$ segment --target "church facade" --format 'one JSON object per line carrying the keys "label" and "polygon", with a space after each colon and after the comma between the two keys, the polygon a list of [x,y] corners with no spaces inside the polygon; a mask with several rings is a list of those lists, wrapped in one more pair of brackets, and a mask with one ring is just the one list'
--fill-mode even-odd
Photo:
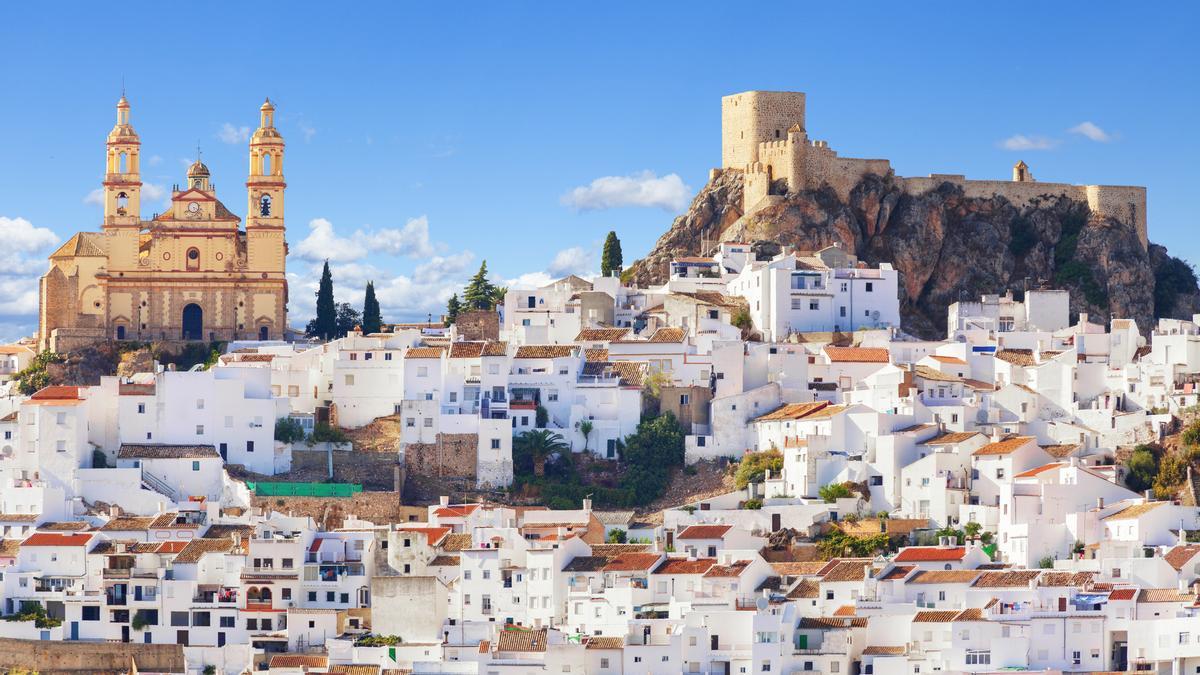
{"label": "church facade", "polygon": [[130,121],[130,105],[123,95],[117,105],[117,122],[108,136],[104,185],[104,217],[100,232],[78,232],[50,256],[50,268],[40,279],[39,348],[62,352],[104,339],[151,341],[269,340],[282,338],[286,327],[287,284],[284,209],[284,140],[274,125],[275,108],[268,99],[260,108],[260,125],[250,139],[246,226],[219,200],[208,168],[199,159],[188,168],[185,184],[173,186],[169,209],[144,221],[141,215],[140,141]]}

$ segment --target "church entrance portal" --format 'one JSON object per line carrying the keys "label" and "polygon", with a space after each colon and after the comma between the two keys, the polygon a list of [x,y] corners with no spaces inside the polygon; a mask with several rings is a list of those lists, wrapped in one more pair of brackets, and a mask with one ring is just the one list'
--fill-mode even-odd
{"label": "church entrance portal", "polygon": [[185,306],[182,315],[182,339],[187,340],[201,340],[203,332],[202,325],[202,308],[198,305],[193,303]]}

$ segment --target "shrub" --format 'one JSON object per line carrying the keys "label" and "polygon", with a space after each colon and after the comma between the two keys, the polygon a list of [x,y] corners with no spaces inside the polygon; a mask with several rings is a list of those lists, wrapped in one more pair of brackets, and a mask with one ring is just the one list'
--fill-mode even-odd
{"label": "shrub", "polygon": [[1151,488],[1154,484],[1158,471],[1157,461],[1151,448],[1146,445],[1139,445],[1135,449],[1126,463],[1127,471],[1126,483],[1131,490],[1141,492]]}
{"label": "shrub", "polygon": [[742,508],[749,510],[760,510],[763,505],[763,500],[756,498],[746,500],[742,505]]}
{"label": "shrub", "polygon": [[1188,446],[1195,446],[1200,445],[1200,420],[1197,420],[1184,429],[1181,435],[1181,441]]}
{"label": "shrub", "polygon": [[535,410],[535,426],[539,429],[544,429],[548,426],[549,420],[549,414],[546,408],[540,405],[538,405]]}
{"label": "shrub", "polygon": [[324,422],[317,423],[309,439],[315,442],[325,442],[338,444],[349,442],[349,437],[341,429],[332,426]]}
{"label": "shrub", "polygon": [[48,365],[54,363],[62,363],[65,358],[55,353],[47,350],[38,354],[25,369],[15,375],[18,390],[21,394],[30,395],[51,384]]}
{"label": "shrub", "polygon": [[402,638],[394,635],[378,636],[371,635],[363,637],[356,641],[356,646],[372,647],[395,646],[403,643]]}
{"label": "shrub", "polygon": [[622,544],[626,543],[627,535],[626,531],[624,529],[616,528],[609,532],[606,538],[607,543],[614,544]]}
{"label": "shrub", "polygon": [[827,503],[833,503],[842,498],[848,498],[852,496],[851,490],[845,484],[839,483],[825,485],[819,489],[819,496]]}
{"label": "shrub", "polygon": [[1052,569],[1054,566],[1054,558],[1050,556],[1046,556],[1038,560],[1038,568],[1043,569]]}
{"label": "shrub", "polygon": [[305,437],[305,433],[301,424],[299,421],[290,417],[281,417],[276,420],[274,434],[275,441],[286,443],[294,443],[302,441]]}
{"label": "shrub", "polygon": [[761,482],[768,470],[777,475],[782,470],[784,461],[783,454],[776,449],[772,449],[760,452],[747,454],[738,465],[735,475],[735,483],[737,488],[742,489],[751,483]]}

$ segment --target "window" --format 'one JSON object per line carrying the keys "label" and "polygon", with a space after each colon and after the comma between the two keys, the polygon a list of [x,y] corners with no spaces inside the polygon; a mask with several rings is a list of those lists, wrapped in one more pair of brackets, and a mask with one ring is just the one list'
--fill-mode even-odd
{"label": "window", "polygon": [[873,282],[866,282],[865,287],[865,291],[868,292],[873,292]]}
{"label": "window", "polygon": [[428,366],[419,366],[417,370],[417,377],[428,377]]}
{"label": "window", "polygon": [[708,318],[716,321],[719,317],[719,310],[708,310]]}
{"label": "window", "polygon": [[56,452],[62,453],[66,452],[66,440],[57,440],[56,443]]}
{"label": "window", "polygon": [[332,591],[328,591],[326,594],[326,602],[336,602],[336,593]]}
{"label": "window", "polygon": [[346,374],[344,377],[344,382],[346,386],[353,386],[355,383],[353,374]]}
{"label": "window", "polygon": [[415,418],[409,417],[406,420],[405,424],[407,428],[411,428],[415,427]]}
{"label": "window", "polygon": [[174,627],[187,627],[189,624],[189,613],[186,611],[172,611],[170,614],[170,625]]}
{"label": "window", "polygon": [[203,435],[204,433],[204,425],[196,425],[195,430],[196,428],[196,435]]}
{"label": "window", "polygon": [[195,473],[196,472],[200,471],[200,462],[198,461],[193,461],[192,464],[192,469]]}
{"label": "window", "polygon": [[246,451],[251,453],[254,452],[254,441],[247,441],[246,444]]}
{"label": "window", "polygon": [[966,664],[971,665],[990,665],[990,651],[974,650],[968,650],[966,656]]}
{"label": "window", "polygon": [[495,450],[501,448],[501,441],[497,438],[493,438],[490,442],[491,449]]}
{"label": "window", "polygon": [[680,394],[680,406],[686,406],[690,404],[690,394]]}
{"label": "window", "polygon": [[137,413],[140,414],[144,414],[146,410],[146,407],[144,403],[138,403],[137,406]]}
{"label": "window", "polygon": [[426,428],[433,428],[433,417],[427,417],[423,419],[423,426]]}
{"label": "window", "polygon": [[84,605],[81,609],[81,617],[83,621],[98,621],[100,617],[99,606],[94,605],[88,606]]}
{"label": "window", "polygon": [[197,399],[196,402],[196,409],[199,410],[203,410],[205,407],[205,403],[204,399]]}
{"label": "window", "polygon": [[317,592],[313,591],[309,591],[307,595],[308,602],[317,602]]}
{"label": "window", "polygon": [[809,305],[809,310],[819,310],[819,300],[810,300]]}

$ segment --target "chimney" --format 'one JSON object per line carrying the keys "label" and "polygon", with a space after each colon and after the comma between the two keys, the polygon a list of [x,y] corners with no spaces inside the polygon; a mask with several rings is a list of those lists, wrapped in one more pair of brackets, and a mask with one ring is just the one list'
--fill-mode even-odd
{"label": "chimney", "polygon": [[120,507],[115,504],[109,506],[109,513],[111,517],[118,517],[120,514]]}
{"label": "chimney", "polygon": [[582,501],[582,508],[586,513],[590,514],[592,510],[592,500],[589,498],[584,498]]}
{"label": "chimney", "polygon": [[1105,500],[1103,496],[1097,498],[1097,509],[1103,509],[1105,504]]}
{"label": "chimney", "polygon": [[1088,321],[1088,314],[1082,311],[1079,315],[1079,324],[1081,328],[1084,328]]}
{"label": "chimney", "polygon": [[1147,489],[1144,493],[1144,501],[1149,502],[1153,501],[1153,493],[1152,489]]}
{"label": "chimney", "polygon": [[442,507],[449,507],[449,497],[445,495],[439,497],[439,505]]}
{"label": "chimney", "polygon": [[235,548],[240,548],[241,544],[241,533],[238,531],[234,531],[231,535],[232,540]]}
{"label": "chimney", "polygon": [[999,427],[993,427],[991,434],[991,441],[996,442],[1001,441],[1003,436],[1002,431]]}

